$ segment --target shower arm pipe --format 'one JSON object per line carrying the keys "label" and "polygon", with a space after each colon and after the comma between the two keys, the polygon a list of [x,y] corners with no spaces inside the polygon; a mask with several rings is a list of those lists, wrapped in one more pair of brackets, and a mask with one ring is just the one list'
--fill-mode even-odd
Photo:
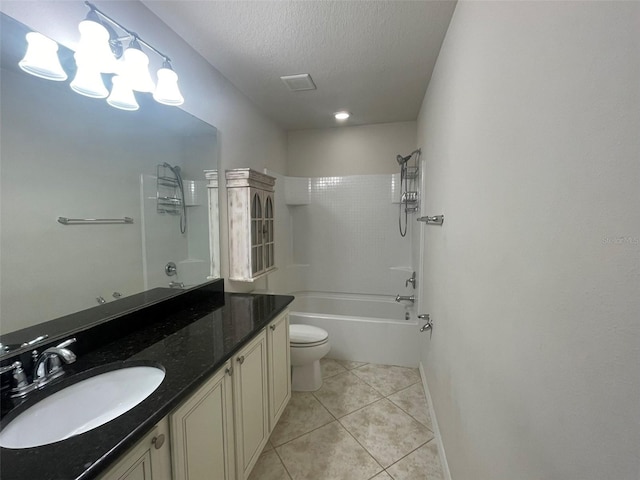
{"label": "shower arm pipe", "polygon": [[125,38],[133,38],[146,47],[161,57],[167,62],[171,62],[170,57],[163,53],[141,38],[137,33],[132,31],[128,29],[108,15],[106,14],[93,4],[88,1],[84,1],[85,5],[105,19],[122,30],[127,33],[127,37],[118,38],[119,41]]}

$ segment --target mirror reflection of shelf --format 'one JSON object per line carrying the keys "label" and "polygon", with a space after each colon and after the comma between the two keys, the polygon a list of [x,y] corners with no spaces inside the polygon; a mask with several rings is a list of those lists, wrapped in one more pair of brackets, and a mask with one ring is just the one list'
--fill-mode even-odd
{"label": "mirror reflection of shelf", "polygon": [[159,164],[157,167],[157,189],[156,193],[157,207],[157,213],[163,214],[178,215],[182,214],[182,201],[179,183],[178,179],[172,170],[165,164]]}

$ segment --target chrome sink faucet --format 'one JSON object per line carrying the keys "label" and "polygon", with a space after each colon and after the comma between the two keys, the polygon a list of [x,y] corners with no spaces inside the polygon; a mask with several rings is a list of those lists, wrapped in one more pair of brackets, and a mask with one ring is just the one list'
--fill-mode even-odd
{"label": "chrome sink faucet", "polygon": [[59,377],[65,373],[62,368],[62,364],[69,364],[76,361],[76,355],[66,347],[76,342],[76,338],[72,338],[63,342],[55,347],[51,347],[43,351],[39,356],[35,362],[33,379],[33,383],[40,387],[54,379]]}

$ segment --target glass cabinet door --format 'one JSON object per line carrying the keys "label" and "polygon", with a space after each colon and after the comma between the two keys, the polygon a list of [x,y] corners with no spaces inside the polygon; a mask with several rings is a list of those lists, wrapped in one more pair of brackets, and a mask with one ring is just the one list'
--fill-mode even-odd
{"label": "glass cabinet door", "polygon": [[275,265],[274,252],[274,214],[273,199],[271,194],[265,192],[264,207],[265,213],[263,227],[263,235],[265,254],[265,269],[268,269]]}
{"label": "glass cabinet door", "polygon": [[264,269],[263,255],[263,209],[261,196],[259,191],[252,191],[251,210],[251,256],[252,274],[256,274]]}

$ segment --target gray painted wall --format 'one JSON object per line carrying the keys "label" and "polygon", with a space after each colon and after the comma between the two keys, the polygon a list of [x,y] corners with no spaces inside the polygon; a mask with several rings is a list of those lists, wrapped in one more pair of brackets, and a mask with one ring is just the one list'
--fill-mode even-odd
{"label": "gray painted wall", "polygon": [[426,245],[424,296],[436,324],[432,337],[423,339],[422,359],[454,480],[638,480],[640,473],[640,163],[640,2],[459,2],[419,115],[418,138],[427,164],[425,200],[434,213],[446,214],[444,227],[423,227]]}

